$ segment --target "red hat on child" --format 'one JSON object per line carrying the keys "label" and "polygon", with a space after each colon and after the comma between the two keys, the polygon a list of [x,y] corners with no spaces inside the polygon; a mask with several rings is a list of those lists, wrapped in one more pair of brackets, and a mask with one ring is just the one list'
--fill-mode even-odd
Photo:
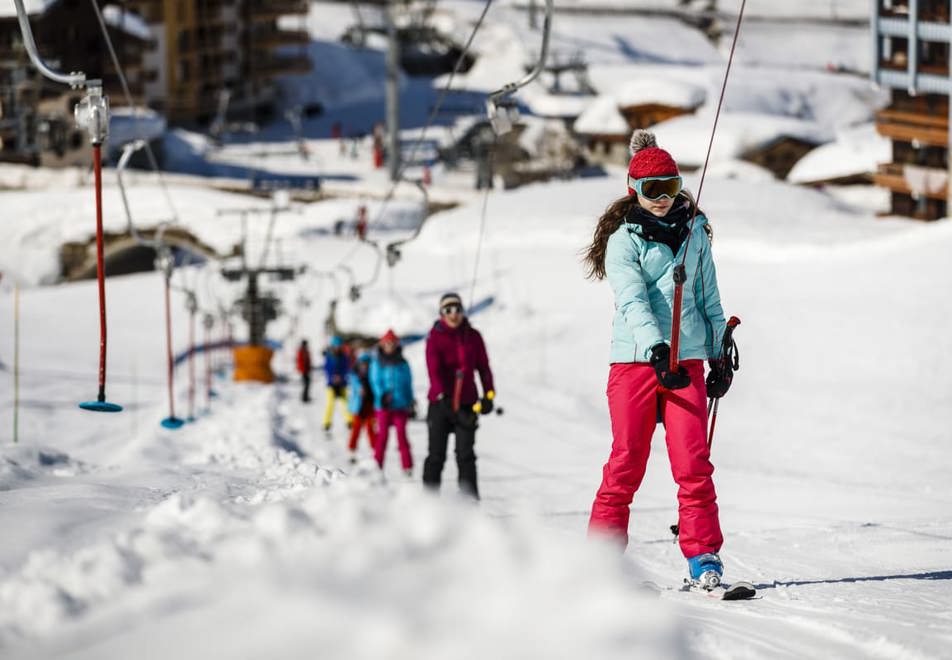
{"label": "red hat on child", "polygon": [[388,329],[387,331],[379,340],[380,343],[390,342],[399,344],[399,337],[394,333],[392,329]]}
{"label": "red hat on child", "polygon": [[676,162],[668,152],[658,147],[654,134],[646,130],[637,129],[633,132],[630,142],[630,150],[632,154],[628,170],[628,195],[635,195],[634,181],[646,177],[680,176]]}

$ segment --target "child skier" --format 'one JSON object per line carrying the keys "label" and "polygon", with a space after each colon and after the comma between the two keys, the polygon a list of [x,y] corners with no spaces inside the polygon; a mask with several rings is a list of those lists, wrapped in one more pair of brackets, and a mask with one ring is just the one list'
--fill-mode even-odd
{"label": "child skier", "polygon": [[380,340],[380,348],[370,367],[370,380],[374,395],[378,435],[375,445],[375,455],[378,464],[382,470],[391,425],[395,427],[401,458],[402,467],[407,477],[412,476],[413,461],[406,431],[407,423],[414,402],[413,397],[412,377],[409,365],[402,355],[399,339],[392,330],[388,330]]}
{"label": "child skier", "polygon": [[366,427],[367,434],[371,449],[375,450],[377,440],[374,413],[374,397],[369,377],[371,357],[368,353],[359,356],[349,377],[349,411],[352,416],[352,427],[348,446],[351,453],[350,462],[355,464],[357,446],[361,428]]}
{"label": "child skier", "polygon": [[324,367],[327,383],[327,400],[323,422],[324,431],[329,434],[333,419],[335,402],[339,399],[345,411],[346,424],[351,425],[350,413],[347,409],[347,379],[350,369],[350,359],[345,349],[344,343],[341,337],[335,335],[331,340],[328,347],[324,353]]}
{"label": "child skier", "polygon": [[306,403],[310,402],[310,390],[312,362],[307,339],[302,339],[296,355],[296,367],[302,378],[302,402]]}
{"label": "child skier", "polygon": [[[698,211],[690,237],[693,199],[683,187],[678,168],[670,154],[657,146],[653,133],[636,129],[631,140],[631,157],[628,173],[628,195],[613,202],[598,221],[585,260],[591,278],[608,279],[616,299],[607,394],[614,441],[592,509],[589,532],[605,534],[627,546],[630,505],[645,473],[652,435],[659,420],[664,424],[672,473],[678,485],[680,547],[688,563],[691,581],[709,590],[718,586],[723,569],[718,555],[722,542],[707,436],[706,399],[723,397],[730,384],[730,376],[719,355],[725,324],[711,251],[711,231],[706,217]],[[683,292],[678,371],[671,372],[669,366],[675,266],[683,260],[687,276]],[[712,368],[705,383],[703,360],[710,359]]]}

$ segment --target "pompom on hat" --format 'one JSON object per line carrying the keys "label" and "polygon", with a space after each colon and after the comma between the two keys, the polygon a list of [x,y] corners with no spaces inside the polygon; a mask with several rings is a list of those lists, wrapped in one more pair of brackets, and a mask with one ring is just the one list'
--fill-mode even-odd
{"label": "pompom on hat", "polygon": [[632,156],[630,160],[628,171],[628,194],[632,196],[636,192],[633,186],[635,180],[647,177],[679,176],[679,171],[675,161],[669,152],[657,146],[657,142],[654,134],[644,129],[636,129],[632,134],[629,145]]}

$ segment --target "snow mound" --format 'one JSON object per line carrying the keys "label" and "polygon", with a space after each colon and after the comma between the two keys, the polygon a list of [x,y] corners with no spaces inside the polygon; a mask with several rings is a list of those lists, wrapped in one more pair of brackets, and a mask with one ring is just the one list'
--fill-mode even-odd
{"label": "snow mound", "polygon": [[[40,551],[30,554],[22,567],[0,578],[0,644],[11,648],[41,635],[72,649],[81,658],[127,658],[124,618],[107,615],[134,602],[138,640],[162,636],[164,657],[300,657],[301,650],[319,645],[326,657],[373,658],[418,658],[629,657],[633,651],[658,656],[675,652],[681,643],[673,615],[657,598],[641,594],[637,580],[612,548],[555,532],[530,516],[495,521],[465,502],[431,497],[420,490],[386,483],[378,469],[357,469],[348,477],[322,469],[304,454],[275,447],[272,428],[284,433],[300,426],[287,403],[264,387],[241,388],[231,418],[209,419],[203,428],[189,428],[175,440],[189,466],[218,465],[230,455],[238,472],[250,475],[247,489],[234,479],[227,488],[239,494],[230,499],[177,492],[145,511],[136,527],[75,551]],[[103,634],[82,634],[91,619]],[[194,622],[201,620],[204,633],[193,634]],[[242,621],[241,627],[217,622]]]}

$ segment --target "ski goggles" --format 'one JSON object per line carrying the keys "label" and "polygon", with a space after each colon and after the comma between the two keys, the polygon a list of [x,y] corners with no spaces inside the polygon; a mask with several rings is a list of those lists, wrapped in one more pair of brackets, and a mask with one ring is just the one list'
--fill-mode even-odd
{"label": "ski goggles", "polygon": [[462,305],[458,303],[450,303],[443,306],[440,311],[443,315],[447,315],[457,313],[462,313],[463,309]]}
{"label": "ski goggles", "polygon": [[647,177],[636,179],[629,176],[628,181],[629,187],[636,191],[637,195],[651,201],[659,200],[664,197],[674,199],[682,189],[683,184],[681,176]]}

